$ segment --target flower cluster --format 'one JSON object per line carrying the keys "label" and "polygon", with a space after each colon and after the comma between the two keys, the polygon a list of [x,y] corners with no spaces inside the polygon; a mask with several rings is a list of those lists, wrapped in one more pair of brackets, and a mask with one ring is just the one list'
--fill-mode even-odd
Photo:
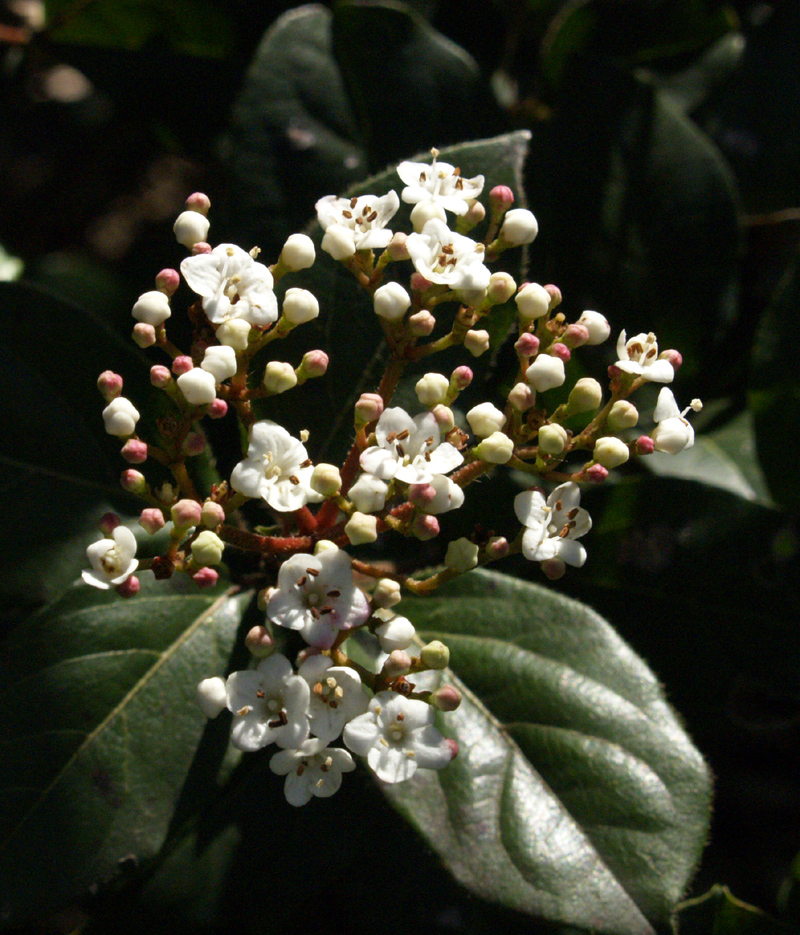
{"label": "flower cluster", "polygon": [[[198,701],[208,716],[230,711],[232,744],[247,752],[278,745],[270,761],[293,805],[334,794],[358,754],[385,783],[406,780],[419,768],[440,769],[454,757],[456,747],[433,725],[435,710],[453,710],[461,700],[457,688],[438,683],[450,653],[438,642],[419,647],[412,622],[392,609],[406,592],[423,596],[468,570],[520,553],[553,580],[588,560],[583,538],[591,528],[590,515],[580,506],[581,484],[600,483],[629,460],[660,452],[676,455],[695,441],[687,412],[702,407],[697,399],[681,412],[669,387],[682,359],[676,350],[659,351],[655,334],[619,335],[606,389],[593,377],[580,377],[567,389],[571,357],[579,348],[603,346],[612,332],[603,314],[587,309],[568,321],[559,289],[490,270],[502,253],[534,242],[539,228],[532,212],[513,207],[513,191],[497,184],[482,203],[485,176],[466,178],[433,149],[431,162],[403,162],[396,168],[403,190],[349,197],[327,196],[317,202],[321,250],[352,275],[368,296],[389,350],[386,369],[374,391],[361,394],[352,413],[353,446],[341,465],[315,461],[309,434],[258,416],[253,405],[327,373],[328,354],[314,348],[292,363],[272,354],[282,339],[320,314],[320,299],[299,283],[276,293],[282,279],[300,275],[318,260],[313,239],[294,233],[272,265],[234,244],[209,244],[209,198],[193,194],[175,224],[176,238],[189,252],[176,269],[165,268],[133,306],[133,341],[163,356],[150,370],[151,384],[166,395],[168,414],[155,419],[156,432],[146,439],[136,434],[141,413],[123,394],[123,377],[106,370],[98,380],[106,431],[121,440],[122,486],[144,502],[137,524],[146,535],[169,531],[161,555],[137,561],[135,535],[110,514],[99,524],[103,538],[89,546],[84,582],[131,598],[140,587],[135,572],[151,571],[157,579],[188,573],[201,588],[216,585],[227,548],[245,551],[257,559],[247,581],[257,585],[265,620],[247,635],[254,667],[201,682]],[[446,349],[461,348],[467,361],[488,351],[491,332],[482,326],[503,307],[516,313],[515,366],[504,396],[463,404],[474,374],[467,362],[441,373],[427,363]],[[448,540],[449,514],[469,504],[472,485],[506,469],[525,479],[512,505],[520,526],[487,535],[491,517],[485,508],[471,535]],[[204,419],[238,418],[243,448],[230,475],[203,488],[193,464],[208,456]],[[382,555],[391,557],[391,537],[440,541],[441,566],[430,574],[399,572],[391,562],[372,563],[362,546],[381,541]],[[188,353],[175,345],[166,333],[182,279],[196,297],[188,312],[195,331]],[[646,383],[662,384],[649,433],[636,430],[641,415],[630,397]],[[280,630],[305,645],[296,657],[275,651],[275,634]],[[396,391],[413,374],[417,405],[409,411],[397,404]],[[410,205],[411,230],[393,230],[401,203]],[[258,512],[269,517],[266,525],[249,525]]]}

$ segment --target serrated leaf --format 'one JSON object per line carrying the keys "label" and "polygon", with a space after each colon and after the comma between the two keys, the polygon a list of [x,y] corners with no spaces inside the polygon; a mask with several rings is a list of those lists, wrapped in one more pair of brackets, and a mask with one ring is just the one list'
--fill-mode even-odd
{"label": "serrated leaf", "polygon": [[697,862],[709,825],[710,781],[704,761],[682,729],[653,674],[602,618],[584,605],[540,587],[483,570],[452,583],[442,595],[404,605],[423,639],[441,638],[450,647],[452,668],[466,689],[465,703],[443,720],[444,730],[459,742],[460,756],[439,773],[420,771],[411,782],[384,788],[387,795],[440,855],[456,878],[481,895],[554,922],[619,935],[664,930]]}
{"label": "serrated leaf", "polygon": [[10,922],[42,915],[81,897],[92,884],[110,877],[122,857],[150,858],[161,847],[206,723],[193,700],[199,679],[224,670],[249,594],[205,594],[157,581],[143,586],[139,597],[122,602],[113,591],[100,591],[79,583],[16,630],[5,644],[1,662],[3,691],[0,695],[0,764],[0,911]]}

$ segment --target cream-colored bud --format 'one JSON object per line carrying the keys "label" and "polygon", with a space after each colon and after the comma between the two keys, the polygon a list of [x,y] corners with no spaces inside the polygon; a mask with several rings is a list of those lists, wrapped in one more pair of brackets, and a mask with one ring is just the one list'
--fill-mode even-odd
{"label": "cream-colored bud", "polygon": [[570,393],[568,401],[568,409],[571,414],[588,412],[598,408],[602,401],[602,388],[598,380],[588,377],[578,379]]}
{"label": "cream-colored bud", "polygon": [[396,321],[402,319],[411,304],[411,300],[406,290],[397,282],[388,282],[376,290],[373,297],[373,305],[375,313],[380,317],[390,321]]}
{"label": "cream-colored bud", "polygon": [[519,412],[523,412],[530,408],[534,402],[533,394],[530,385],[523,383],[518,383],[513,387],[509,393],[508,398],[509,403]]}
{"label": "cream-colored bud", "polygon": [[526,372],[526,377],[530,385],[537,391],[545,391],[563,385],[566,377],[564,363],[560,358],[546,354],[539,354]]}
{"label": "cream-colored bud", "polygon": [[237,352],[245,351],[248,346],[251,327],[249,323],[243,319],[232,319],[221,324],[216,331],[216,338],[223,345],[230,347]]}
{"label": "cream-colored bud", "polygon": [[578,320],[577,324],[585,326],[589,333],[589,337],[586,343],[589,345],[597,345],[604,342],[610,335],[610,326],[606,318],[601,314],[595,311],[586,310]]}
{"label": "cream-colored bud", "polygon": [[519,316],[521,321],[526,324],[547,314],[550,306],[551,295],[538,283],[528,283],[521,288],[515,298]]}
{"label": "cream-colored bud", "polygon": [[315,466],[310,478],[309,483],[311,489],[327,498],[335,496],[341,488],[342,480],[338,468],[333,465],[324,463],[320,463]]}
{"label": "cream-colored bud", "polygon": [[607,426],[610,431],[617,432],[636,426],[638,422],[638,411],[634,405],[626,400],[619,400],[613,404],[607,419]]}
{"label": "cream-colored bud", "polygon": [[567,446],[569,438],[565,429],[560,425],[554,423],[542,426],[539,430],[538,437],[538,447],[540,452],[550,455],[558,455],[562,453]]}
{"label": "cream-colored bud", "polygon": [[427,222],[433,219],[437,219],[446,222],[447,218],[444,209],[437,203],[433,201],[424,201],[415,205],[411,212],[410,218],[415,232],[420,233]]}
{"label": "cream-colored bud", "polygon": [[439,670],[446,668],[449,664],[450,656],[449,648],[444,644],[438,640],[434,640],[422,647],[420,654],[420,660],[428,669]]}
{"label": "cream-colored bud", "polygon": [[317,318],[319,314],[319,304],[317,299],[310,291],[299,288],[289,288],[285,295],[282,307],[282,314],[292,325],[296,326],[308,322]]}
{"label": "cream-colored bud", "polygon": [[474,434],[480,438],[484,438],[502,429],[507,422],[505,414],[492,404],[487,401],[474,407],[467,412],[466,418]]}
{"label": "cream-colored bud", "polygon": [[489,285],[487,291],[487,297],[493,305],[507,302],[515,293],[517,285],[511,275],[505,272],[496,272],[491,275]]}
{"label": "cream-colored bud", "polygon": [[447,568],[459,573],[463,573],[472,569],[478,564],[478,560],[479,550],[478,546],[467,539],[463,537],[449,543],[445,558],[445,564]]}
{"label": "cream-colored bud", "polygon": [[416,383],[415,390],[418,398],[421,404],[429,408],[432,408],[440,404],[444,403],[448,393],[450,384],[448,378],[441,374],[437,373],[427,373]]}
{"label": "cream-colored bud", "polygon": [[617,467],[628,461],[630,453],[627,445],[618,438],[611,436],[605,436],[596,441],[593,451],[593,459],[602,466],[609,470]]}
{"label": "cream-colored bud", "polygon": [[197,537],[192,544],[191,549],[192,557],[196,563],[203,566],[216,565],[221,562],[224,549],[224,543],[217,534],[210,530],[203,530]]}
{"label": "cream-colored bud", "polygon": [[193,248],[196,243],[206,242],[210,225],[208,219],[198,212],[189,210],[181,213],[174,223],[173,229],[177,242],[189,249]]}
{"label": "cream-colored bud", "polygon": [[464,346],[473,356],[477,357],[484,353],[489,349],[490,341],[490,336],[488,332],[484,330],[468,330],[464,338]]}
{"label": "cream-colored bud", "polygon": [[263,380],[263,384],[269,393],[276,395],[284,392],[296,386],[298,378],[291,364],[277,361],[270,361],[266,366]]}
{"label": "cream-colored bud", "polygon": [[373,516],[356,511],[352,515],[344,528],[345,533],[352,545],[367,543],[376,541],[377,537],[377,518]]}
{"label": "cream-colored bud", "polygon": [[482,441],[476,448],[475,453],[480,460],[494,464],[504,464],[508,462],[513,455],[514,445],[512,439],[503,433],[498,431],[493,433]]}
{"label": "cream-colored bud", "polygon": [[378,580],[372,595],[372,603],[374,607],[383,608],[389,608],[399,603],[402,598],[401,587],[398,582],[388,578],[383,578]]}
{"label": "cream-colored bud", "polygon": [[290,271],[297,271],[311,267],[315,260],[315,250],[313,242],[307,235],[297,233],[289,236],[280,255],[280,262]]}

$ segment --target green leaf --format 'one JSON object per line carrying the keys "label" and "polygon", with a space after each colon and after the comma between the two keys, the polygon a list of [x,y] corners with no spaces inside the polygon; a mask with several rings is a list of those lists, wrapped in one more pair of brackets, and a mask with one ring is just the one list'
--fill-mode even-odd
{"label": "green leaf", "polygon": [[460,755],[445,771],[418,773],[411,782],[385,788],[387,796],[440,855],[456,878],[480,895],[558,923],[619,935],[666,930],[673,910],[699,858],[709,822],[710,782],[704,761],[682,729],[653,674],[602,618],[584,605],[540,587],[481,570],[453,583],[439,596],[405,605],[423,639],[441,638],[450,647],[452,666],[466,695],[462,707],[442,720],[444,731],[459,742]]}
{"label": "green leaf", "polygon": [[140,596],[122,602],[113,591],[100,591],[79,583],[16,630],[5,644],[1,666],[3,691],[0,695],[0,764],[0,903],[4,918],[12,921],[41,916],[83,896],[89,887],[110,877],[121,859],[132,854],[139,860],[156,854],[163,842],[206,724],[193,699],[198,680],[224,670],[249,594],[198,593],[195,587],[144,581]]}
{"label": "green leaf", "polygon": [[685,902],[679,907],[678,916],[679,929],[682,935],[790,935],[794,928],[770,917],[760,909],[736,899],[726,886],[717,884],[703,896]]}

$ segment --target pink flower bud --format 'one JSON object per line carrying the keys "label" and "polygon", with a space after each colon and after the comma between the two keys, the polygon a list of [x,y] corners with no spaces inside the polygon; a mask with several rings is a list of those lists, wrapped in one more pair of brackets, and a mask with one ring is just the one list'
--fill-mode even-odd
{"label": "pink flower bud", "polygon": [[210,208],[210,199],[205,193],[195,192],[186,199],[185,206],[187,210],[195,211],[206,217]]}
{"label": "pink flower bud", "polygon": [[550,350],[550,354],[566,363],[571,359],[571,352],[567,346],[557,341],[556,343],[552,344]]}
{"label": "pink flower bud", "polygon": [[452,410],[446,406],[441,404],[434,407],[431,411],[435,418],[440,431],[446,433],[452,431],[455,426],[455,418]]}
{"label": "pink flower bud", "polygon": [[411,667],[412,661],[410,656],[405,652],[401,650],[395,650],[390,653],[389,657],[384,663],[382,673],[388,678],[393,679],[399,677],[408,673]]}
{"label": "pink flower bud", "polygon": [[491,537],[487,543],[485,551],[487,558],[494,559],[499,559],[508,555],[510,547],[508,541],[505,537]]}
{"label": "pink flower bud", "polygon": [[189,432],[184,441],[182,447],[183,452],[190,456],[195,456],[204,452],[206,445],[206,439],[204,435],[198,432]]}
{"label": "pink flower bud", "polygon": [[386,249],[389,256],[393,261],[401,261],[408,260],[409,256],[406,245],[407,235],[403,232],[396,232]]}
{"label": "pink flower bud", "polygon": [[575,323],[568,325],[562,337],[562,341],[570,348],[576,348],[582,346],[588,342],[589,338],[589,330],[586,326]]}
{"label": "pink flower bud", "polygon": [[191,249],[192,255],[198,255],[209,254],[212,252],[212,248],[210,244],[203,241],[201,241],[194,244]]}
{"label": "pink flower bud", "polygon": [[460,392],[467,388],[471,383],[473,379],[473,371],[468,366],[460,366],[455,369],[452,374],[450,379],[451,385],[454,389]]}
{"label": "pink flower bud", "polygon": [[146,443],[135,439],[128,439],[123,446],[121,450],[121,455],[128,463],[135,464],[139,464],[143,463],[147,460],[148,452],[148,448]]}
{"label": "pink flower bud", "polygon": [[147,508],[142,511],[138,523],[148,534],[153,535],[165,526],[165,520],[162,511],[157,508]]}
{"label": "pink flower bud", "polygon": [[412,523],[411,530],[412,534],[420,541],[427,541],[436,537],[440,531],[440,526],[438,520],[434,515],[425,515],[417,516]]}
{"label": "pink flower bud", "polygon": [[515,345],[515,350],[519,356],[528,358],[537,353],[540,345],[540,339],[531,333],[526,332],[521,334]]}
{"label": "pink flower bud", "polygon": [[109,402],[121,395],[123,384],[123,377],[110,370],[106,370],[98,376],[97,385],[98,389],[105,400]]}
{"label": "pink flower bud", "polygon": [[[446,711],[454,711],[460,706],[462,699],[460,691],[452,685],[445,684],[431,694],[429,701],[431,705],[439,710]],[[458,748],[454,741],[455,747],[455,752],[453,752],[453,758],[457,754]]]}
{"label": "pink flower bud", "polygon": [[168,296],[172,296],[179,286],[180,282],[180,276],[177,270],[167,268],[160,271],[157,275],[155,281],[156,289]]}
{"label": "pink flower bud", "polygon": [[138,578],[131,574],[126,580],[115,587],[116,592],[120,597],[127,598],[132,598],[140,591],[140,582]]}
{"label": "pink flower bud", "polygon": [[306,353],[303,358],[301,364],[301,369],[304,375],[308,378],[315,378],[323,376],[326,372],[329,364],[329,357],[323,350],[313,350]]}
{"label": "pink flower bud", "polygon": [[156,342],[155,327],[150,324],[140,322],[134,326],[132,334],[132,339],[137,346],[143,349],[153,346]]}
{"label": "pink flower bud", "polygon": [[446,745],[450,748],[451,756],[451,761],[457,757],[459,752],[459,747],[457,741],[450,738],[446,738]]}
{"label": "pink flower bud", "polygon": [[583,472],[583,477],[588,481],[594,483],[601,483],[607,479],[609,472],[606,468],[599,464],[593,464]]}
{"label": "pink flower bud", "polygon": [[654,441],[651,437],[644,435],[638,438],[635,443],[635,453],[638,455],[647,455],[652,454],[655,449],[654,446]]}
{"label": "pink flower bud", "polygon": [[204,567],[192,575],[193,580],[202,588],[212,587],[217,584],[219,578],[219,574],[215,569],[208,567]]}
{"label": "pink flower bud", "polygon": [[110,538],[114,530],[119,526],[121,521],[119,516],[113,512],[105,513],[98,524],[98,529],[105,537]]}
{"label": "pink flower bud", "polygon": [[228,413],[228,405],[226,401],[216,397],[209,405],[208,414],[210,418],[217,419],[222,418]]}
{"label": "pink flower bud", "polygon": [[560,288],[552,284],[548,284],[543,287],[549,294],[551,298],[550,311],[551,311],[562,303],[562,294]]}
{"label": "pink flower bud", "polygon": [[179,355],[173,360],[172,367],[172,372],[177,375],[182,375],[193,369],[194,365],[191,357],[184,355]]}
{"label": "pink flower bud", "polygon": [[659,354],[659,359],[663,359],[668,360],[674,371],[676,371],[682,366],[682,356],[679,351],[672,349],[667,349]]}
{"label": "pink flower bud", "polygon": [[503,185],[497,185],[489,191],[490,207],[493,215],[498,217],[505,213],[514,203],[514,194],[510,187]]}
{"label": "pink flower bud", "polygon": [[565,574],[566,566],[563,560],[559,558],[553,558],[539,563],[541,568],[546,577],[550,580],[558,580]]}
{"label": "pink flower bud", "polygon": [[413,291],[421,292],[425,292],[431,287],[432,283],[428,280],[419,272],[412,273],[410,280],[410,284]]}
{"label": "pink flower bud", "polygon": [[202,512],[202,508],[201,504],[194,500],[186,499],[181,499],[172,506],[171,511],[171,517],[173,522],[176,527],[186,528],[199,525],[201,521]]}
{"label": "pink flower bud", "polygon": [[435,499],[436,495],[436,490],[430,483],[422,483],[420,484],[414,484],[409,487],[408,500],[416,506],[423,507],[427,505]]}
{"label": "pink flower bud", "polygon": [[273,645],[273,640],[267,627],[263,625],[256,625],[250,629],[245,638],[245,644],[250,653],[257,658],[263,658],[271,653]]}
{"label": "pink flower bud", "polygon": [[372,393],[363,393],[355,404],[355,414],[357,423],[363,425],[377,420],[383,412],[384,404],[380,395]]}
{"label": "pink flower bud", "polygon": [[150,382],[154,387],[164,389],[171,381],[172,377],[168,367],[161,365],[153,365],[150,370]]}
{"label": "pink flower bud", "polygon": [[409,317],[408,321],[411,332],[416,336],[423,337],[430,335],[435,327],[435,317],[427,310],[423,309]]}
{"label": "pink flower bud", "polygon": [[468,228],[471,228],[483,221],[486,215],[486,210],[480,202],[474,201],[469,207],[467,212],[463,217],[464,222]]}
{"label": "pink flower bud", "polygon": [[121,475],[120,482],[123,489],[131,493],[138,494],[144,493],[146,488],[146,482],[144,477],[140,472],[130,469],[125,471]]}

